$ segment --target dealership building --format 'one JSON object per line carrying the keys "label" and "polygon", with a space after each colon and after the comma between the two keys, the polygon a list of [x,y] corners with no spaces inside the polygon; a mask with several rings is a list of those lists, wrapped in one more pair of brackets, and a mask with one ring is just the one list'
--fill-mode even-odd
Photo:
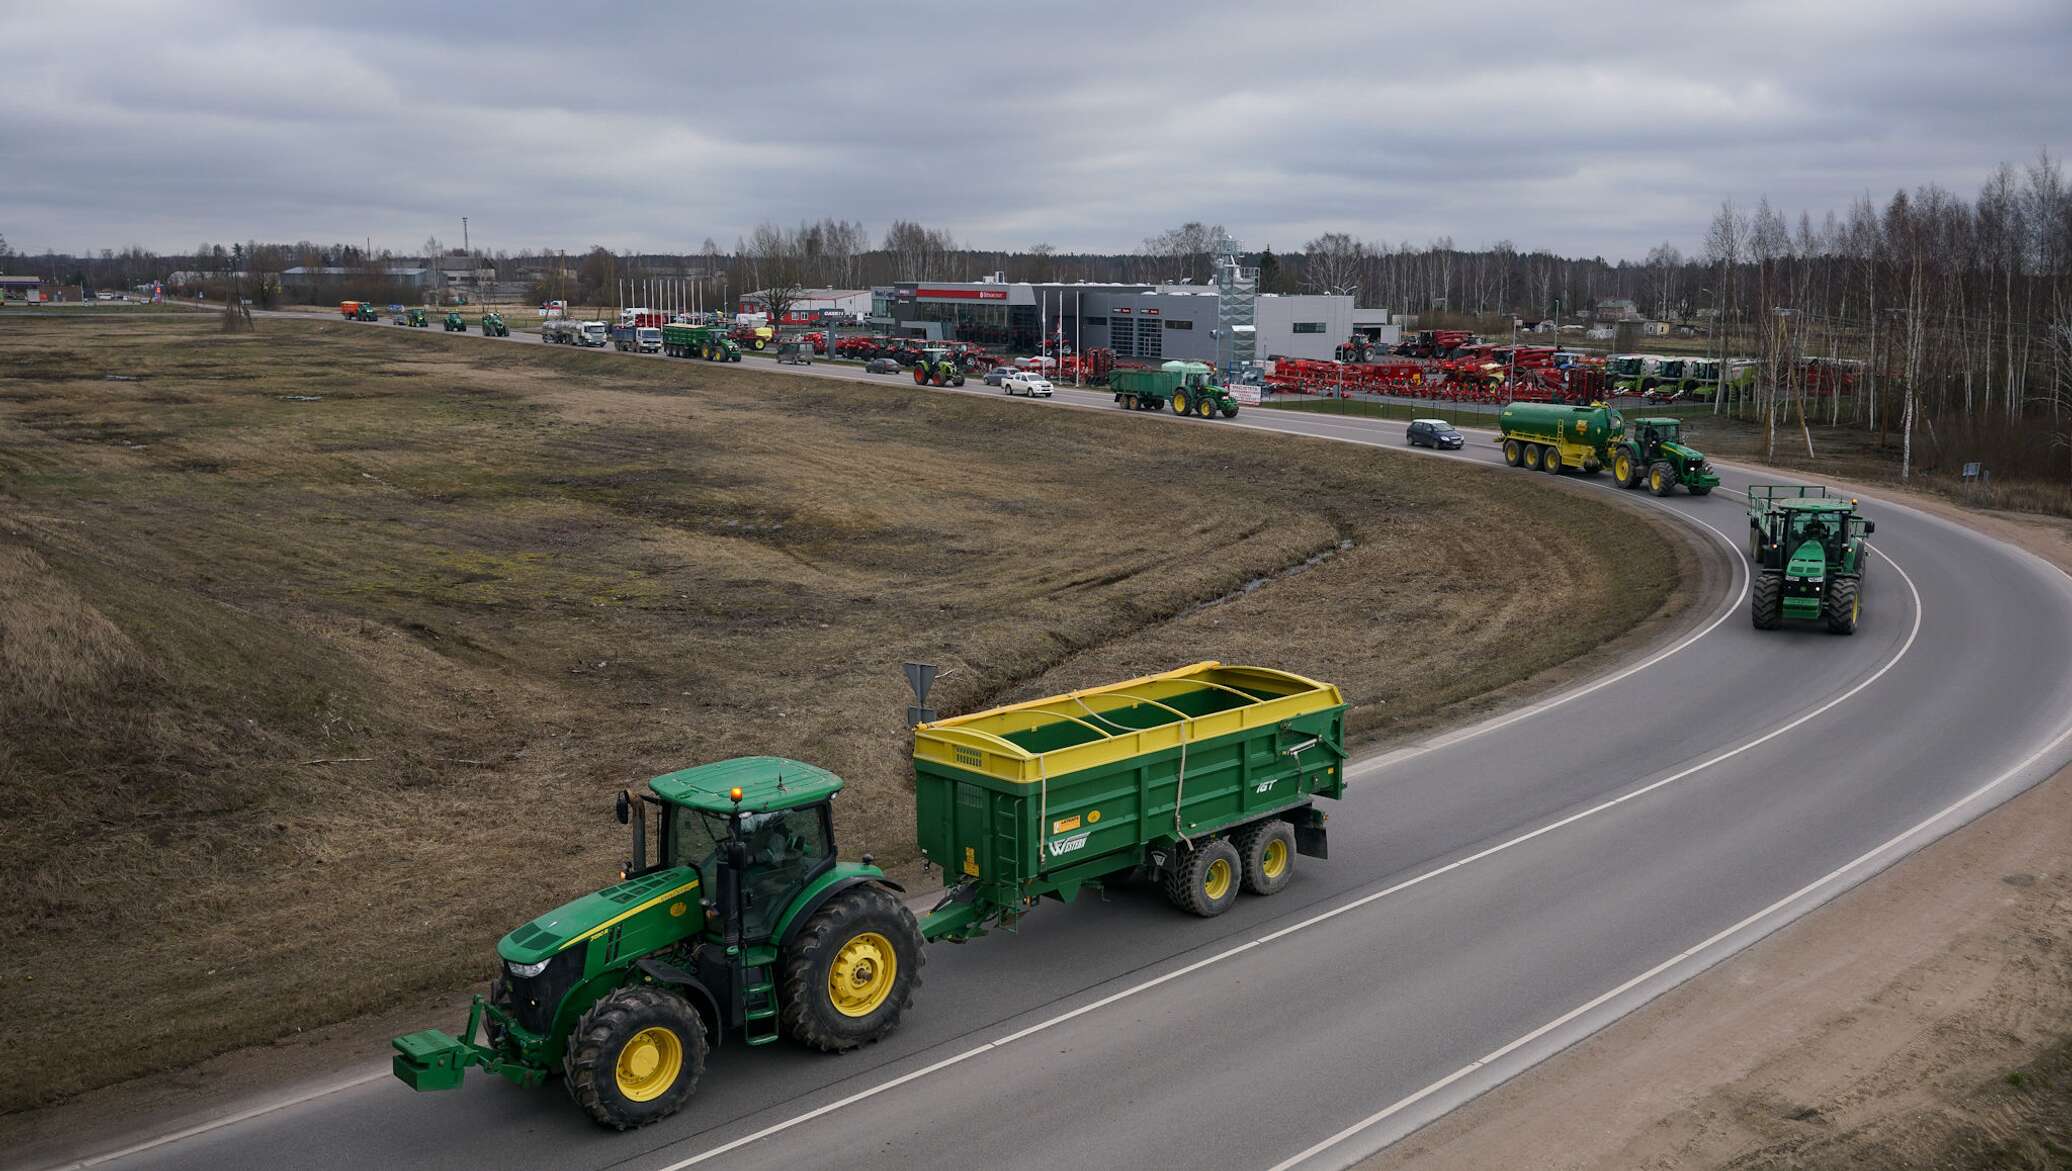
{"label": "dealership building", "polygon": [[1357,332],[1392,345],[1400,332],[1385,309],[1358,309],[1349,295],[1277,295],[1256,293],[1256,271],[1224,261],[1213,285],[967,282],[912,282],[873,289],[872,320],[903,334],[947,341],[968,341],[1016,353],[1035,353],[1040,336],[1061,336],[1075,351],[1104,346],[1126,361],[1191,360],[1230,368],[1256,358],[1331,358],[1338,345]]}

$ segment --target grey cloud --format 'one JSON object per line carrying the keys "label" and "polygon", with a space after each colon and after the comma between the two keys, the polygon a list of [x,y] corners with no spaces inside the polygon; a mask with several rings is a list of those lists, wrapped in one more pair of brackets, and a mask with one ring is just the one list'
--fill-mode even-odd
{"label": "grey cloud", "polygon": [[1722,197],[1815,213],[1931,180],[1969,193],[1997,163],[2063,147],[2072,100],[2072,20],[2061,0],[1980,3],[1496,4],[855,4],[800,0],[778,6],[504,4],[492,9],[412,4],[165,6],[102,3],[0,7],[0,70],[21,80],[0,112],[1,231],[16,247],[72,249],[139,243],[171,252],[205,239],[361,239],[405,251],[469,218],[481,246],[690,250],[708,235],[727,245],[760,221],[843,216],[880,232],[894,218],[919,219],[981,246],[1122,249],[1183,219],[1223,222],[1248,243],[1289,249],[1325,229],[1394,242],[1450,234],[1456,241],[1634,258],[1664,238],[1691,249]]}

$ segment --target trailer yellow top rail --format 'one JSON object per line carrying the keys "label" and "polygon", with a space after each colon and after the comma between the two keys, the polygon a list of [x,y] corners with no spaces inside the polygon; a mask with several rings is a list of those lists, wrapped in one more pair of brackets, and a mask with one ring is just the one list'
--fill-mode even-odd
{"label": "trailer yellow top rail", "polygon": [[918,725],[915,730],[915,757],[1014,783],[1034,784],[1125,759],[1274,723],[1345,703],[1338,687],[1286,671],[1205,661],[1167,672]]}

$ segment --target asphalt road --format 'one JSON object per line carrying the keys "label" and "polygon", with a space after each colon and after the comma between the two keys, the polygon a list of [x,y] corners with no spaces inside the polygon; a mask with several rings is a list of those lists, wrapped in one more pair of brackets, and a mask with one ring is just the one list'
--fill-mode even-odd
{"label": "asphalt road", "polygon": [[[2064,765],[2072,744],[2072,580],[2036,559],[1945,521],[1885,501],[1865,501],[1878,526],[1861,631],[1845,639],[1812,628],[1757,633],[1747,619],[1742,471],[1722,467],[1727,486],[1709,498],[1628,496],[1668,511],[1720,548],[1717,588],[1687,635],[1524,710],[1353,766],[1349,798],[1331,807],[1332,860],[1303,860],[1291,888],[1206,922],[1176,913],[1148,889],[1040,911],[1015,934],[929,949],[924,987],[898,1033],[844,1057],[725,1045],[685,1114],[626,1136],[596,1129],[553,1088],[526,1092],[475,1073],[458,1093],[417,1096],[380,1072],[387,1038],[368,1038],[370,1063],[341,1089],[106,1160],[102,1165],[175,1168],[382,1167],[613,1168],[899,1166],[911,1168],[1339,1166],[1370,1152],[1574,1041]],[[1066,390],[1054,401],[1115,411],[1114,426],[1222,426],[1401,447],[1402,424],[1263,410],[1212,422],[1118,411],[1106,396]],[[1606,477],[1563,476],[1547,491],[1616,492]],[[1472,435],[1467,451],[1442,457],[1501,464],[1486,436]],[[882,382],[895,380],[819,364],[786,372]]]}

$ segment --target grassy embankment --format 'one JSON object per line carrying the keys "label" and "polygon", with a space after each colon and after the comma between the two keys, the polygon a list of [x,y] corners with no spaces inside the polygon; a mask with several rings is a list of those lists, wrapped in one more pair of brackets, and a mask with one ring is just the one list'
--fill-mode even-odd
{"label": "grassy embankment", "polygon": [[22,1107],[482,978],[493,941],[507,927],[611,876],[624,846],[610,796],[662,770],[729,755],[765,751],[820,761],[852,781],[839,815],[845,853],[913,860],[900,661],[921,658],[950,668],[935,698],[946,713],[1208,658],[1286,666],[1342,683],[1354,703],[1349,725],[1369,740],[1486,708],[1498,690],[1595,649],[1665,604],[1679,554],[1653,525],[1537,479],[1311,441],[880,386],[785,378],[754,370],[441,340],[425,331],[262,319],[257,334],[223,335],[208,315],[71,315],[0,321],[0,827],[1,1008],[17,1056],[0,1075],[0,1111]]}

